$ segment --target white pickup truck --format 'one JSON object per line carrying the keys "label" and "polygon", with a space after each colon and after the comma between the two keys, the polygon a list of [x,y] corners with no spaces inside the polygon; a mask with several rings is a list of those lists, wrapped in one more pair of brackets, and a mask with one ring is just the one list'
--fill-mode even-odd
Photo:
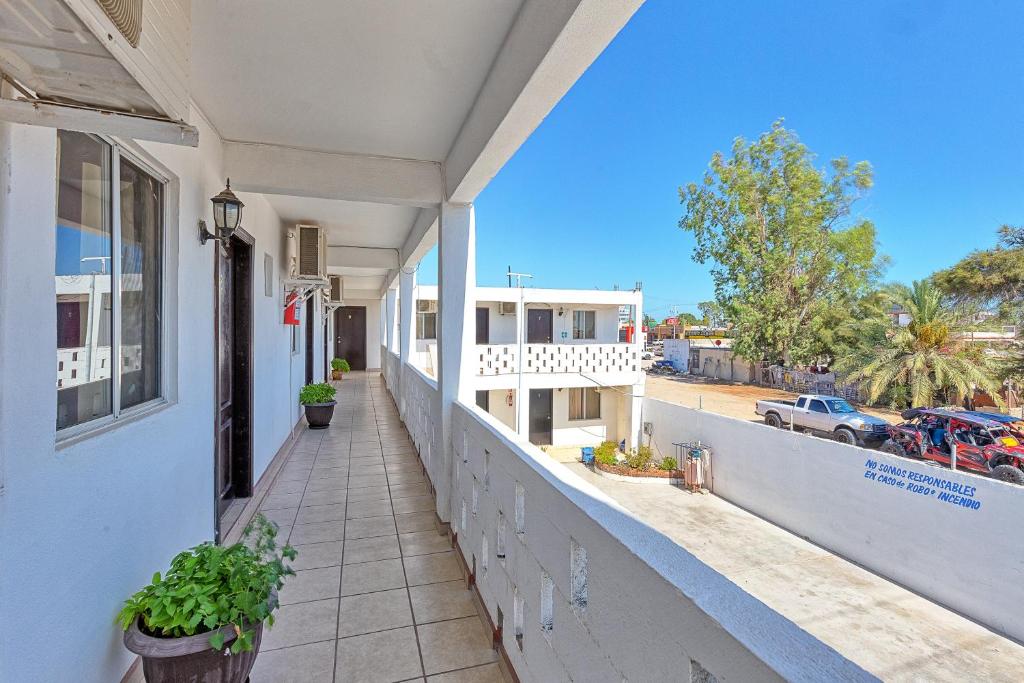
{"label": "white pickup truck", "polygon": [[790,427],[849,444],[874,448],[884,443],[888,436],[888,424],[885,420],[859,412],[844,399],[823,395],[800,395],[796,401],[782,400],[760,400],[756,402],[755,412],[764,418],[766,424],[777,428]]}

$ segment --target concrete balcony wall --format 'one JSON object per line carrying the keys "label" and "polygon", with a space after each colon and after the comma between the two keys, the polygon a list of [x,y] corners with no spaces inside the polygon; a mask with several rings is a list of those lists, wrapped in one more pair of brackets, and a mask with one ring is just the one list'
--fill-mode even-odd
{"label": "concrete balcony wall", "polygon": [[[1024,566],[1024,548],[1019,541],[1024,521],[1020,487],[979,476],[928,466],[923,463],[647,398],[643,406],[643,420],[652,423],[654,455],[676,455],[672,443],[699,440],[711,447],[710,485],[717,495],[777,525],[1019,641],[1024,639],[1024,621],[1019,608],[1024,599],[1019,567]],[[943,493],[960,493],[947,501],[938,497]]]}
{"label": "concrete balcony wall", "polygon": [[531,445],[520,440],[509,428],[477,408],[456,404],[453,417],[454,462],[451,518],[459,549],[474,574],[482,600],[493,621],[502,627],[503,644],[521,681],[710,680],[703,677],[708,671],[719,680],[874,680],[867,673],[756,600],[657,531],[640,522],[621,506]]}
{"label": "concrete balcony wall", "polygon": [[[631,384],[642,381],[639,352],[636,345],[623,343],[577,343],[573,344],[525,344],[522,348],[522,363],[519,357],[520,350],[516,344],[476,345],[476,375],[483,378],[514,376],[522,369],[523,375],[548,376],[556,375],[585,377],[605,385],[618,384]],[[572,386],[563,381],[552,386]],[[502,385],[500,380],[486,384]]]}

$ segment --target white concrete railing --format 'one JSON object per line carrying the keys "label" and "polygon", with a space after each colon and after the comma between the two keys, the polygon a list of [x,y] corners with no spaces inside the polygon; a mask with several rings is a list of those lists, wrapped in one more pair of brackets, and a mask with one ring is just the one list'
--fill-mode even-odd
{"label": "white concrete railing", "polygon": [[[591,375],[614,373],[638,373],[640,369],[639,353],[636,345],[623,343],[575,343],[571,344],[524,344],[523,349],[523,361],[521,365],[523,373],[544,374],[564,374],[573,373]],[[477,359],[476,368],[478,377],[517,373],[520,367],[518,346],[514,344],[480,345],[476,347]]]}
{"label": "white concrete railing", "polygon": [[974,475],[931,467],[914,461],[652,399],[644,399],[643,420],[652,424],[655,455],[676,455],[672,443],[699,440],[711,447],[711,484],[715,494],[806,539],[1016,639],[1024,641],[1024,584],[1021,580],[1024,546],[1020,541],[1024,520],[1024,488]]}
{"label": "white concrete railing", "polygon": [[441,434],[440,409],[440,397],[436,381],[414,365],[404,365],[401,370],[399,409],[408,432],[432,481],[437,481],[438,474],[437,470],[442,466],[443,457],[439,450]]}
{"label": "white concrete railing", "polygon": [[[57,349],[57,389],[66,388],[103,379],[107,379],[111,377],[110,345],[94,347],[90,346],[62,348]],[[122,371],[126,373],[141,370],[142,362],[142,345],[127,345],[122,347]]]}
{"label": "white concrete railing", "polygon": [[[612,499],[559,464],[478,408],[457,403],[453,409],[452,527],[467,565],[473,569],[483,603],[502,633],[505,648],[520,681],[540,681],[707,680],[706,671],[721,680],[861,681],[875,678],[757,600],[660,533],[639,521]],[[439,471],[431,475],[435,486],[444,485]]]}
{"label": "white concrete railing", "polygon": [[386,385],[394,397],[398,389],[397,384],[400,378],[400,359],[398,355],[388,350],[385,345],[381,345],[382,369]]}

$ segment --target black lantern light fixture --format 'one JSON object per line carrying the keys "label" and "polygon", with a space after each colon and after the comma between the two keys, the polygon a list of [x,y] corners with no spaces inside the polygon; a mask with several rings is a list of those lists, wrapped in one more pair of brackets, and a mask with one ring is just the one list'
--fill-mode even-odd
{"label": "black lantern light fixture", "polygon": [[199,238],[203,245],[209,240],[221,241],[222,245],[227,243],[240,224],[243,204],[230,189],[230,179],[228,179],[226,188],[217,195],[211,198],[213,208],[215,227],[215,233],[211,233],[207,228],[205,221],[199,220]]}

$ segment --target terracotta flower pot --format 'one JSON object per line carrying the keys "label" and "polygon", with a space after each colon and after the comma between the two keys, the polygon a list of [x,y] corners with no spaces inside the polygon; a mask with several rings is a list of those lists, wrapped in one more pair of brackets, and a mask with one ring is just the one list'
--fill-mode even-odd
{"label": "terracotta flower pot", "polygon": [[334,408],[337,402],[335,401],[325,403],[303,404],[308,425],[312,429],[326,429],[329,425],[333,416]]}
{"label": "terracotta flower pot", "polygon": [[263,623],[258,624],[254,629],[252,650],[232,654],[225,652],[236,637],[233,626],[226,626],[219,629],[225,636],[225,651],[214,650],[209,644],[210,632],[179,638],[159,638],[142,633],[137,621],[124,633],[124,644],[128,650],[142,656],[143,672],[147,683],[180,683],[184,681],[204,683],[243,683],[247,678],[255,662],[261,642]]}
{"label": "terracotta flower pot", "polygon": [[342,380],[343,376],[343,375],[342,371],[338,370],[332,370],[331,376],[333,381],[334,380],[338,381]]}

